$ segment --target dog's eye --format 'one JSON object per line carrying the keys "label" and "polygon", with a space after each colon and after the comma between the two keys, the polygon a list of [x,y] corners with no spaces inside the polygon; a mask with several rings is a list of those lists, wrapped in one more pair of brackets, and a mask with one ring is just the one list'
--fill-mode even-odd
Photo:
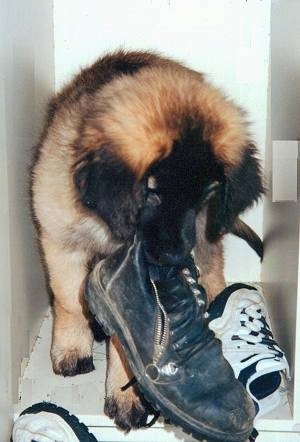
{"label": "dog's eye", "polygon": [[153,192],[149,192],[147,196],[146,203],[148,206],[155,207],[159,206],[161,203],[161,199],[157,193]]}

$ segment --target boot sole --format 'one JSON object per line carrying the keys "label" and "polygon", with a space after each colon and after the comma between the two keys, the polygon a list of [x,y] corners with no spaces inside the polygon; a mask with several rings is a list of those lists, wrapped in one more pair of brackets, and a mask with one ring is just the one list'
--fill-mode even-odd
{"label": "boot sole", "polygon": [[[246,431],[236,434],[223,433],[205,425],[194,419],[180,410],[171,402],[167,399],[156,389],[154,384],[144,375],[144,366],[135,347],[130,331],[120,316],[116,307],[112,303],[108,304],[106,298],[102,295],[100,312],[92,290],[88,289],[86,296],[88,300],[89,307],[92,313],[103,328],[106,334],[110,336],[116,334],[121,343],[129,364],[134,375],[137,380],[139,389],[147,401],[168,420],[176,426],[181,427],[184,432],[189,435],[204,442],[244,442],[250,436],[253,426]],[[100,285],[100,290],[105,294],[105,289]],[[114,315],[110,314],[113,310]],[[207,441],[203,440],[205,437]]]}

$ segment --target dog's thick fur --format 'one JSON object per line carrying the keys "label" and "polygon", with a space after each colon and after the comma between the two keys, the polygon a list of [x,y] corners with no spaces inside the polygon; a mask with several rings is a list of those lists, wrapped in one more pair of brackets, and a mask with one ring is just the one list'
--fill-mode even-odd
{"label": "dog's thick fur", "polygon": [[[91,352],[93,337],[89,325],[89,318],[83,297],[84,283],[90,263],[95,256],[108,256],[122,243],[131,239],[135,231],[139,207],[146,191],[150,187],[152,208],[142,219],[145,236],[145,247],[150,259],[163,263],[178,263],[194,248],[197,261],[202,273],[202,283],[212,298],[225,287],[221,239],[223,234],[235,229],[235,233],[243,231],[241,224],[237,224],[238,215],[253,204],[263,191],[255,147],[251,142],[243,112],[207,82],[202,75],[187,68],[180,64],[151,53],[119,51],[104,57],[82,72],[50,102],[47,119],[32,170],[32,202],[35,221],[54,299],[54,325],[51,355],[55,373],[69,376],[90,371],[93,367]],[[113,338],[110,350],[111,357],[108,365],[106,411],[125,430],[138,426],[145,409],[131,387],[127,392],[120,392],[120,386],[128,381],[129,374],[117,341]],[[213,189],[208,198],[209,189]]]}

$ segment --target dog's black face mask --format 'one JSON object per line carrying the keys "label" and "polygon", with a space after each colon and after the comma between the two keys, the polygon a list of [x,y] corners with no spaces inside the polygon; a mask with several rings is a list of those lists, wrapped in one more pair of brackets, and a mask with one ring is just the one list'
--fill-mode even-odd
{"label": "dog's black face mask", "polygon": [[139,229],[142,235],[145,252],[149,261],[156,264],[165,265],[180,265],[187,259],[196,242],[196,218],[197,214],[217,188],[219,183],[223,178],[223,168],[216,161],[208,144],[203,142],[199,143],[194,143],[188,139],[183,142],[175,143],[171,155],[153,166],[148,177],[148,184],[139,218]]}
{"label": "dog's black face mask", "polygon": [[122,241],[132,240],[136,231],[136,222],[139,200],[139,191],[134,174],[107,150],[104,148],[96,152],[88,155],[75,167],[74,180],[78,193],[79,199],[84,206],[96,214],[107,223],[115,239]]}
{"label": "dog's black face mask", "polygon": [[164,265],[178,265],[185,260],[194,246],[196,240],[195,225],[196,213],[194,209],[189,207],[183,208],[176,204],[170,204],[170,200],[162,202],[157,205],[159,200],[164,198],[155,193],[149,193],[145,206],[141,211],[139,229],[142,233],[142,238],[145,252],[148,260],[152,263]]}
{"label": "dog's black face mask", "polygon": [[122,242],[132,240],[137,228],[142,236],[145,251],[150,262],[163,265],[179,265],[184,262],[196,243],[195,223],[197,214],[208,203],[207,214],[206,237],[209,242],[218,241],[224,233],[229,232],[237,216],[254,203],[263,192],[263,188],[259,164],[256,158],[256,150],[253,145],[245,146],[242,158],[238,165],[227,170],[225,177],[224,165],[216,159],[208,142],[203,141],[200,130],[189,130],[181,140],[174,142],[171,154],[166,158],[154,164],[140,182],[137,180],[133,172],[124,164],[104,148],[85,157],[74,169],[74,181],[80,202],[106,222],[113,236]]}

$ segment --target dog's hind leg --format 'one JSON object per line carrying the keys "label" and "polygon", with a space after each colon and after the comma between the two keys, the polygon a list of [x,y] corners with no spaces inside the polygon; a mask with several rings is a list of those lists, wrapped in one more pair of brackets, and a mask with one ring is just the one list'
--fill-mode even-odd
{"label": "dog's hind leg", "polygon": [[86,264],[86,254],[82,251],[68,251],[59,243],[42,235],[41,241],[49,274],[49,280],[50,286],[54,294],[54,323],[51,352],[52,365],[55,373],[65,376],[73,376],[77,374],[89,372],[94,369],[92,358],[92,350],[93,336],[89,324],[89,317],[83,297],[84,283],[87,271]]}

